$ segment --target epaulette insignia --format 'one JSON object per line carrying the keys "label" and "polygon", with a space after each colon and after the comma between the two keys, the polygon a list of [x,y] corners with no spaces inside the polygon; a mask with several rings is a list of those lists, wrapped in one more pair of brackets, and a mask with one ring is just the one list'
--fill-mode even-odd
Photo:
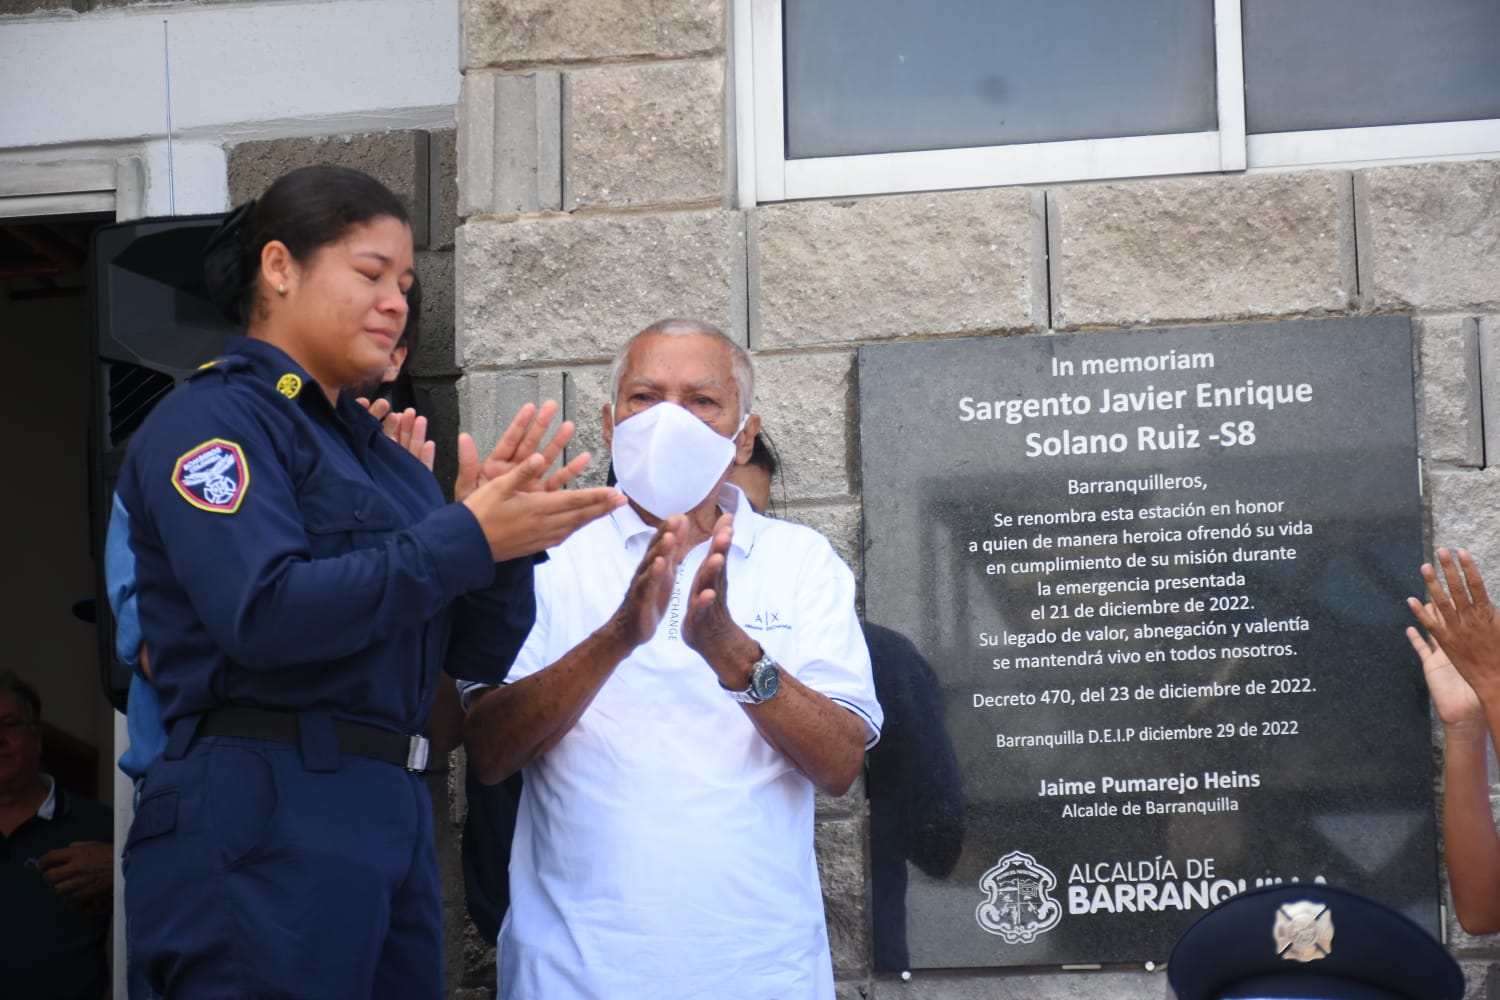
{"label": "epaulette insignia", "polygon": [[217,365],[221,359],[215,358],[197,366],[199,371],[211,368]]}
{"label": "epaulette insignia", "polygon": [[295,398],[299,393],[303,384],[301,378],[293,373],[288,373],[281,376],[276,385],[277,391],[289,398]]}
{"label": "epaulette insignia", "polygon": [[206,511],[231,514],[237,511],[247,490],[250,475],[242,450],[237,444],[216,438],[202,443],[181,456],[175,464],[172,479],[175,489],[193,506]]}

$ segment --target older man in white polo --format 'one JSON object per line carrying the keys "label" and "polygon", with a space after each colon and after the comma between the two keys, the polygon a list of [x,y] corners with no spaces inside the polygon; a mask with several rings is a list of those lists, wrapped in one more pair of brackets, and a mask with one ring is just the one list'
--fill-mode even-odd
{"label": "older man in white polo", "polygon": [[832,1000],[832,972],[813,844],[814,789],[837,796],[849,788],[883,720],[855,610],[853,576],[817,531],[757,515],[726,476],[749,457],[759,419],[751,413],[754,375],[744,349],[704,322],[666,319],[635,335],[616,356],[603,423],[620,486],[632,503],[577,532],[536,569],[537,622],[503,687],[466,690],[469,763],[486,783],[526,769],[511,865],[512,903],[498,940],[499,994],[509,1000],[733,997]]}

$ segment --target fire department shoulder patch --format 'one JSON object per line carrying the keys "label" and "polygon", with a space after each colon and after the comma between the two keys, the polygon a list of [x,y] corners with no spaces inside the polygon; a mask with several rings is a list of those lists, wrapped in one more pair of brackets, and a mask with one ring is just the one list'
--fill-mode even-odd
{"label": "fire department shoulder patch", "polygon": [[241,448],[236,444],[216,437],[197,446],[178,458],[173,471],[173,484],[182,497],[195,507],[206,511],[231,514],[238,510],[248,487],[249,471]]}

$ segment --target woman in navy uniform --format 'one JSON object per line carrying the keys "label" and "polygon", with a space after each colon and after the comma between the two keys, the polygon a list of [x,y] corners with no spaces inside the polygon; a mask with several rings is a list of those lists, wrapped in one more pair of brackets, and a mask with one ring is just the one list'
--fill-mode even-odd
{"label": "woman in navy uniform", "polygon": [[560,490],[588,462],[585,454],[543,478],[572,433],[567,423],[545,440],[555,405],[524,409],[484,463],[462,436],[457,502],[446,504],[431,474],[342,389],[381,372],[403,330],[416,277],[408,214],[389,190],[357,170],[312,166],[281,177],[261,198],[234,211],[210,243],[204,270],[212,293],[245,322],[247,335],[161,402],[133,439],[117,490],[131,518],[141,622],[169,735],[167,748],[149,769],[126,847],[127,911],[135,938],[133,959],[166,997],[435,998],[443,994],[441,912],[421,728],[432,706],[440,671],[497,684],[531,625],[533,556],[624,500],[613,489]]}

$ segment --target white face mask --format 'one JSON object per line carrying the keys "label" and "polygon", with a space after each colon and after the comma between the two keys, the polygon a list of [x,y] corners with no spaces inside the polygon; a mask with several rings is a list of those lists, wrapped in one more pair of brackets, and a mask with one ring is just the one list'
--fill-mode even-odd
{"label": "white face mask", "polygon": [[733,438],[726,438],[682,407],[664,400],[614,426],[611,453],[619,488],[634,502],[660,519],[692,510],[707,497],[736,456],[738,431],[744,428],[744,417]]}

